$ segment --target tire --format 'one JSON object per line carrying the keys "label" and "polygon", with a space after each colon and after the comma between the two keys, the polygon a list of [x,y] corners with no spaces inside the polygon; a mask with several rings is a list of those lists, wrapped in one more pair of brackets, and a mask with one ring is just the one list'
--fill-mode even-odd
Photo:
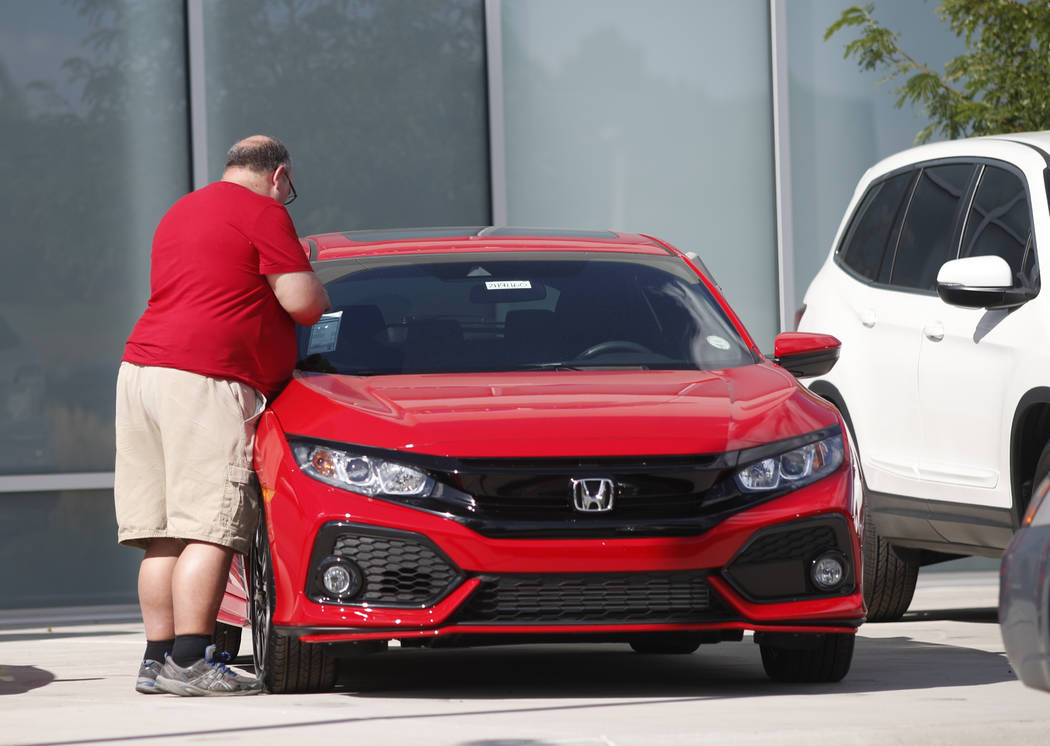
{"label": "tire", "polygon": [[1031,484],[1026,486],[1025,502],[1017,514],[1018,526],[1023,520],[1032,496],[1035,490],[1050,472],[1050,440],[1045,445],[1037,461],[1032,476]]}
{"label": "tire", "polygon": [[682,655],[694,653],[701,646],[701,635],[697,633],[681,632],[671,632],[667,633],[657,633],[636,637],[629,641],[630,647],[636,652],[642,654],[671,654]]}
{"label": "tire", "polygon": [[239,653],[242,637],[242,628],[220,622],[216,622],[213,634],[213,642],[216,648],[216,652],[227,652],[231,660],[235,659]]}
{"label": "tire", "polygon": [[890,622],[900,620],[907,610],[913,598],[919,569],[919,562],[903,554],[878,534],[876,522],[870,512],[865,507],[862,587],[864,599],[867,609],[867,622]]}
{"label": "tire", "polygon": [[755,634],[760,645],[762,662],[766,674],[775,681],[797,683],[828,683],[840,681],[850,669],[854,650],[855,634],[828,633],[807,635],[803,634]]}
{"label": "tire", "polygon": [[899,621],[907,610],[913,597],[919,569],[919,561],[898,550],[878,534],[875,521],[868,507],[867,489],[855,436],[852,429],[852,421],[844,416],[849,430],[849,444],[853,452],[859,472],[863,504],[862,590],[867,612],[866,620],[872,622],[884,622]]}
{"label": "tire", "polygon": [[265,523],[265,517],[261,517],[251,550],[249,562],[250,567],[251,613],[255,671],[267,691],[278,693],[327,691],[335,685],[337,672],[336,661],[322,644],[301,643],[298,638],[279,631],[274,626],[272,620],[275,603],[275,588],[269,543]]}

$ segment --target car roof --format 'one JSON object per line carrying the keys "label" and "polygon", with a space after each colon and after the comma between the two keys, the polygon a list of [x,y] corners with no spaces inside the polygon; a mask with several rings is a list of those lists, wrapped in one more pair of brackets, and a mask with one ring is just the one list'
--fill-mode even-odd
{"label": "car roof", "polygon": [[593,230],[570,230],[524,227],[492,226],[478,227],[439,227],[349,231],[309,235],[300,240],[311,261],[348,258],[383,254],[522,251],[614,252],[674,255],[679,252],[658,239],[641,234]]}
{"label": "car roof", "polygon": [[886,157],[874,164],[867,172],[868,178],[887,173],[919,162],[945,158],[972,156],[975,144],[980,144],[981,153],[985,155],[998,144],[1007,146],[1002,156],[1008,161],[1009,148],[1016,145],[1024,145],[1038,152],[1050,166],[1050,130],[1037,132],[1009,133],[942,141],[920,145],[900,151]]}

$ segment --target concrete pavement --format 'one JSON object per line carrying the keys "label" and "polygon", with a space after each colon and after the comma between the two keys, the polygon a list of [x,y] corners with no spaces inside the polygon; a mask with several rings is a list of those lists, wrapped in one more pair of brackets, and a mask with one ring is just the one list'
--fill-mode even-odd
{"label": "concrete pavement", "polygon": [[[170,744],[212,741],[225,744],[345,743],[504,746],[714,744],[924,744],[1050,744],[1050,695],[1021,686],[1006,661],[996,620],[997,574],[985,572],[922,575],[913,607],[903,622],[862,626],[851,673],[840,684],[793,686],[770,683],[763,674],[757,647],[748,641],[707,646],[690,656],[643,656],[614,645],[516,646],[459,650],[394,650],[364,659],[343,673],[337,691],[323,694],[204,699],[138,695],[132,688],[143,644],[141,622],[120,619],[130,611],[109,609],[113,619],[67,624],[42,620],[0,618],[0,744]],[[250,669],[247,637],[238,663]]]}

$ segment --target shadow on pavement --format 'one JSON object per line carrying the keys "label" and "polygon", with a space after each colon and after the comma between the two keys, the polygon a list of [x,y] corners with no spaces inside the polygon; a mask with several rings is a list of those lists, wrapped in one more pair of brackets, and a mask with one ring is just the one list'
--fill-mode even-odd
{"label": "shadow on pavement", "polygon": [[339,690],[351,696],[472,699],[506,698],[683,697],[719,698],[825,692],[848,693],[973,686],[1017,679],[1004,655],[953,645],[916,641],[908,637],[858,638],[851,671],[840,683],[785,685],[768,680],[762,668],[758,646],[748,641],[705,646],[692,655],[640,655],[623,646],[509,647],[429,650],[403,649],[341,662]]}
{"label": "shadow on pavement", "polygon": [[49,671],[30,666],[7,666],[0,664],[0,695],[19,694],[50,684],[56,677]]}
{"label": "shadow on pavement", "polygon": [[961,609],[940,609],[909,611],[903,617],[901,621],[909,622],[934,621],[951,621],[985,623],[998,623],[998,608],[963,608]]}
{"label": "shadow on pavement", "polygon": [[35,641],[47,639],[103,637],[129,634],[125,631],[75,631],[71,630],[67,631],[53,629],[51,630],[31,633],[27,632],[9,633],[0,632],[0,642],[29,641]]}

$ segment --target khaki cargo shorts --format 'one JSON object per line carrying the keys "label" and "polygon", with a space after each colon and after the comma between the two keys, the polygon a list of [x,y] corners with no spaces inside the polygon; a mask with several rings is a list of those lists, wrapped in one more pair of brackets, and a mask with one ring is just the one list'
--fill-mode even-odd
{"label": "khaki cargo shorts", "polygon": [[122,361],[118,374],[116,408],[116,452],[114,493],[119,543],[144,548],[150,539],[161,537],[209,542],[247,553],[258,518],[258,490],[252,466],[252,449],[256,423],[265,405],[265,397],[252,387],[239,382],[212,378],[172,368],[141,366]]}

